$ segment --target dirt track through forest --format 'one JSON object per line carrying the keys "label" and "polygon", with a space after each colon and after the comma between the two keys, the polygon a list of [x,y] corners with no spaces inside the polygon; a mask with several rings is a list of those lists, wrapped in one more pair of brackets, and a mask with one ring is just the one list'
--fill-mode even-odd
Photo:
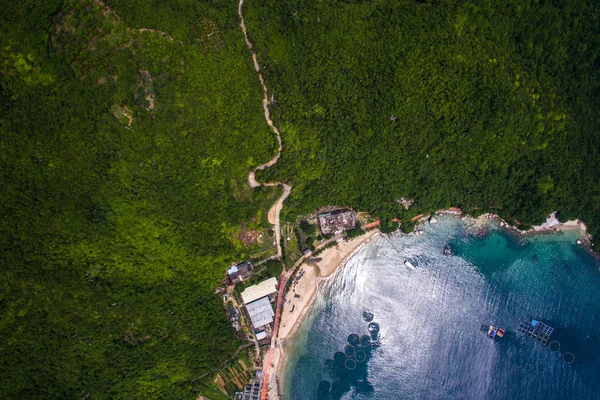
{"label": "dirt track through forest", "polygon": [[[257,60],[256,52],[252,50],[253,45],[248,38],[243,16],[242,12],[243,0],[239,0],[238,7],[238,13],[240,21],[240,26],[244,35],[245,42],[252,54],[253,63],[263,89],[263,104],[264,116],[267,123],[273,130],[277,137],[278,145],[278,150],[276,155],[272,159],[265,163],[254,168],[248,175],[248,183],[253,188],[261,186],[273,187],[278,186],[282,187],[283,191],[282,195],[276,202],[274,206],[275,210],[274,222],[277,251],[277,255],[271,258],[281,260],[282,256],[280,220],[280,215],[284,200],[290,195],[292,187],[286,183],[280,182],[273,182],[261,183],[257,182],[255,177],[256,171],[260,171],[275,165],[278,161],[281,155],[283,149],[281,135],[279,131],[270,118],[268,94],[268,89],[260,72],[260,67]],[[263,366],[263,384],[261,394],[261,400],[266,400],[270,370],[272,366],[273,353],[277,339],[278,327],[283,296],[283,290],[292,270],[288,271],[283,265],[283,271],[280,279],[280,283],[273,334],[271,340],[271,344],[266,361]]]}
{"label": "dirt track through forest", "polygon": [[277,252],[277,258],[281,259],[282,255],[280,221],[280,213],[285,199],[290,195],[292,187],[282,182],[271,182],[261,183],[257,182],[255,177],[256,171],[260,171],[275,165],[279,160],[283,148],[282,143],[281,134],[270,118],[268,95],[268,89],[260,72],[260,67],[258,63],[256,53],[252,50],[253,46],[248,38],[242,12],[243,0],[240,0],[238,6],[238,12],[240,20],[240,25],[244,35],[245,43],[251,51],[254,67],[258,75],[263,91],[263,107],[265,119],[268,125],[276,135],[278,143],[278,150],[276,155],[269,161],[254,168],[248,175],[248,183],[253,188],[264,186],[273,187],[278,186],[282,187],[283,191],[282,196],[275,202],[275,216],[274,220]]}

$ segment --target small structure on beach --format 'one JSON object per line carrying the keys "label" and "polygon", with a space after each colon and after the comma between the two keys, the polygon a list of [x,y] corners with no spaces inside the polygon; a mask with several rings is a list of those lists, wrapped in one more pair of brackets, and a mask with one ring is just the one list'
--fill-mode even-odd
{"label": "small structure on beach", "polygon": [[229,286],[234,285],[243,281],[251,277],[253,272],[253,268],[251,262],[242,262],[230,267],[227,271],[227,285]]}
{"label": "small structure on beach", "polygon": [[381,225],[381,221],[380,220],[376,220],[376,221],[369,223],[365,225],[363,225],[363,229],[366,230],[367,230],[379,227]]}
{"label": "small structure on beach", "polygon": [[340,209],[334,211],[322,213],[317,215],[318,224],[322,234],[331,234],[340,233],[344,231],[354,229],[356,225],[356,215],[352,211],[345,209]]}

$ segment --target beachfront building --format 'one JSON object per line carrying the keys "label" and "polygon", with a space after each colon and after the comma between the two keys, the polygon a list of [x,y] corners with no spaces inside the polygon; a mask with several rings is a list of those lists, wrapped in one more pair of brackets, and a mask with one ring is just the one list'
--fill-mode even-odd
{"label": "beachfront building", "polygon": [[348,230],[354,229],[356,225],[356,215],[352,211],[345,209],[341,209],[323,213],[317,215],[318,224],[322,234],[336,234]]}
{"label": "beachfront building", "polygon": [[252,275],[253,268],[250,262],[242,262],[230,267],[227,271],[227,283],[229,286],[234,285],[241,282],[246,279],[250,278]]}
{"label": "beachfront building", "polygon": [[256,331],[263,327],[272,323],[274,319],[274,314],[272,306],[268,296],[267,297],[263,297],[248,304],[246,304],[246,308],[253,327]]}
{"label": "beachfront building", "polygon": [[250,286],[244,290],[241,294],[242,299],[244,304],[248,304],[263,297],[272,295],[277,292],[278,280],[274,277],[273,277],[254,285]]}
{"label": "beachfront building", "polygon": [[240,294],[245,305],[248,316],[255,331],[257,331],[273,322],[275,316],[271,302],[274,298],[277,292],[278,286],[277,278],[273,277],[247,288]]}

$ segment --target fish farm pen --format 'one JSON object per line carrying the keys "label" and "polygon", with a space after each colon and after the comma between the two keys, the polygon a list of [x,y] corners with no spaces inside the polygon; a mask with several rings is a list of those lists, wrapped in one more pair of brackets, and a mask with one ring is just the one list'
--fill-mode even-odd
{"label": "fish farm pen", "polygon": [[554,328],[548,325],[541,322],[532,319],[529,323],[521,322],[516,332],[520,335],[531,338],[545,345],[548,341],[550,337],[554,330]]}

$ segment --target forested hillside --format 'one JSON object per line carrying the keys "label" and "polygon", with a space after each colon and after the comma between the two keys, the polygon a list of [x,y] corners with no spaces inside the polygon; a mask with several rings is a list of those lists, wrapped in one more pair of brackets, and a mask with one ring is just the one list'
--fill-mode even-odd
{"label": "forested hillside", "polygon": [[[562,218],[579,217],[590,223],[594,234],[600,226],[599,136],[600,122],[600,3],[577,0],[544,1],[502,0],[474,1],[426,1],[398,0],[350,1],[266,0],[249,2],[246,10],[248,30],[276,98],[275,119],[280,122],[285,150],[279,165],[266,171],[264,178],[291,182],[295,188],[286,208],[291,218],[327,203],[352,206],[386,219],[403,218],[449,206],[483,210],[492,209],[526,224],[541,222],[548,211],[559,209]],[[415,206],[406,212],[394,200],[402,195],[416,198]]]}
{"label": "forested hillside", "polygon": [[[201,381],[197,379],[233,354],[239,345],[214,292],[228,264],[248,255],[235,241],[236,232],[247,223],[260,227],[276,193],[263,188],[252,190],[247,186],[247,171],[275,155],[278,144],[263,120],[260,86],[238,24],[236,1],[140,0],[7,0],[0,9],[0,397],[12,399],[85,398],[196,398]],[[291,219],[325,205],[337,204],[367,211],[387,222],[448,206],[501,212],[526,224],[539,222],[546,212],[558,209],[562,218],[582,217],[596,233],[600,227],[600,75],[600,3],[580,0],[390,1],[249,0],[245,6],[246,23],[269,87],[274,89],[273,120],[281,128],[284,149],[279,164],[259,174],[258,179],[289,182],[295,187],[283,210]],[[402,195],[416,198],[416,204],[407,212],[394,200]]]}
{"label": "forested hillside", "polygon": [[8,1],[0,9],[0,242],[0,399],[106,398],[139,399],[196,398],[194,381],[232,355],[239,344],[214,291],[228,265],[242,256],[232,243],[232,232],[243,223],[264,215],[274,200],[270,190],[250,190],[247,184],[248,169],[272,157],[277,145],[262,116],[261,90],[237,23],[236,5],[230,2],[148,1],[108,1],[108,6],[96,0],[70,0]]}

